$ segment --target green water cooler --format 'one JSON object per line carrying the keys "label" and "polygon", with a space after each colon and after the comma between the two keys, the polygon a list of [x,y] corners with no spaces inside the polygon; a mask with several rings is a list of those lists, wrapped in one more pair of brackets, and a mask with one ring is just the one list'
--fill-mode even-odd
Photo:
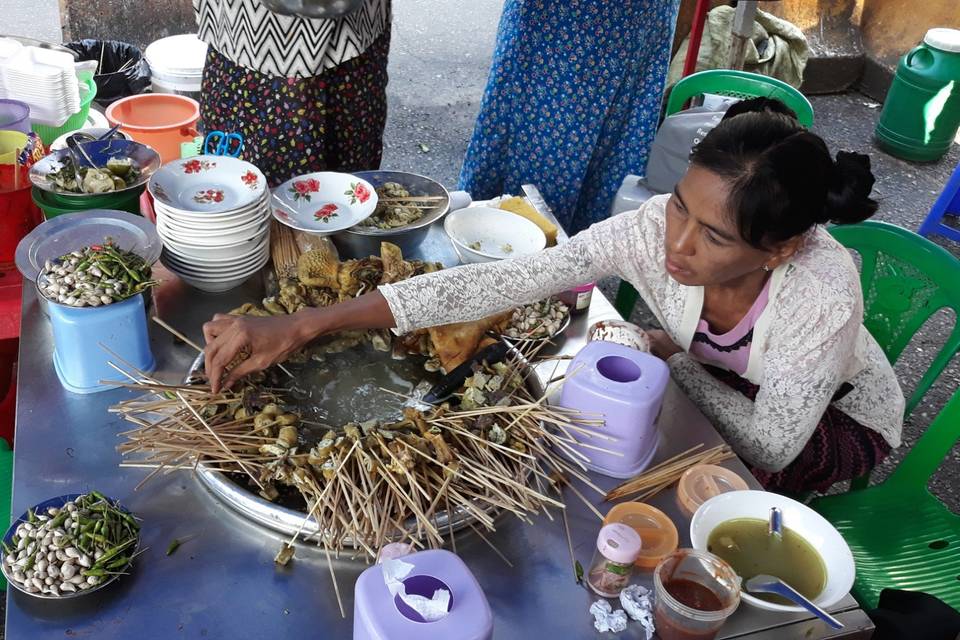
{"label": "green water cooler", "polygon": [[881,148],[895,156],[912,161],[931,161],[939,159],[948,151],[960,126],[960,29],[936,28],[928,31],[920,44],[901,58],[875,131],[877,143]]}

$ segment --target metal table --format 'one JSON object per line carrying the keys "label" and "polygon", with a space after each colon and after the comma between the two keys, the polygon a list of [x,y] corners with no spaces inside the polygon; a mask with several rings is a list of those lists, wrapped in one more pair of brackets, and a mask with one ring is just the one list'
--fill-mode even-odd
{"label": "metal table", "polygon": [[[146,470],[118,468],[117,434],[130,426],[106,411],[109,406],[132,395],[133,391],[117,390],[90,395],[74,395],[61,388],[51,363],[53,345],[49,324],[41,312],[33,288],[24,287],[13,502],[14,515],[51,496],[95,489],[117,498],[143,518],[143,545],[149,548],[136,563],[131,574],[96,595],[65,602],[37,601],[9,589],[5,635],[11,640],[75,637],[109,639],[350,637],[353,583],[366,564],[342,559],[334,563],[348,619],[339,615],[324,555],[315,545],[299,544],[294,559],[287,568],[277,568],[272,560],[284,539],[243,519],[208,493],[187,471],[154,478],[139,491],[133,489],[146,476]],[[496,533],[487,536],[514,565],[509,567],[470,530],[456,535],[456,548],[483,586],[495,616],[495,639],[527,639],[533,630],[541,637],[561,639],[604,637],[594,631],[588,608],[597,597],[575,584],[559,511],[552,510],[553,520],[541,515],[531,527],[513,517],[501,516]],[[743,605],[723,628],[720,638],[795,639],[869,637],[873,625],[849,595],[833,610],[848,628],[841,634],[804,614],[778,615]],[[256,279],[225,295],[201,294],[172,277],[155,293],[155,312],[199,343],[201,324],[213,314],[262,297],[261,284]],[[700,441],[710,447],[722,441],[714,429],[683,394],[671,386],[660,419],[662,435],[657,459],[664,459]],[[179,382],[196,354],[151,323],[151,342],[158,366],[155,377],[168,382]],[[576,557],[587,566],[600,523],[575,496],[566,496]],[[574,319],[560,352],[574,354],[584,343],[587,326],[594,321],[618,317],[609,302],[596,292],[589,315]],[[457,261],[441,229],[434,228],[423,248],[424,255],[449,265]],[[688,545],[688,520],[679,510],[670,490],[650,501],[677,521],[682,545]],[[164,553],[171,539],[194,536],[169,558]],[[557,364],[544,362],[537,373],[549,379]],[[642,638],[640,625],[632,623],[623,637]],[[751,475],[736,459],[728,465],[749,480]],[[602,488],[613,486],[614,480],[593,476]]]}

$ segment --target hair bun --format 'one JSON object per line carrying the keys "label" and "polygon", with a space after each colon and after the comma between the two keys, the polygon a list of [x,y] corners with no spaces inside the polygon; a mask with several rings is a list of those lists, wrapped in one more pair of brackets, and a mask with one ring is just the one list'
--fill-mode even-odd
{"label": "hair bun", "polygon": [[834,179],[828,190],[822,223],[829,221],[839,224],[852,224],[868,219],[876,212],[878,204],[869,196],[875,182],[875,178],[871,171],[871,164],[869,156],[859,153],[840,151],[836,156]]}

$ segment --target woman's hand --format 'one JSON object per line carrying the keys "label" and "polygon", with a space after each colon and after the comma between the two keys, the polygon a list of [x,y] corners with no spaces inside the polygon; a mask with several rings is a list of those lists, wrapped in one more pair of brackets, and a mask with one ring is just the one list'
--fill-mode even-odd
{"label": "woman's hand", "polygon": [[[378,290],[360,297],[328,307],[304,309],[292,315],[267,317],[217,315],[202,327],[207,346],[204,350],[205,368],[213,393],[229,387],[242,377],[281,362],[319,336],[343,330],[394,328],[396,322],[385,299]],[[243,358],[242,362],[234,363],[238,355]],[[225,371],[232,362],[235,366],[229,371]]]}
{"label": "woman's hand", "polygon": [[650,340],[651,345],[650,349],[652,354],[665,361],[674,355],[684,350],[674,343],[669,335],[664,330],[645,330]]}
{"label": "woman's hand", "polygon": [[[240,378],[285,360],[308,343],[313,333],[305,330],[302,314],[268,317],[236,316],[217,314],[212,320],[204,324],[203,331],[206,342],[204,353],[205,369],[213,393],[229,388]],[[227,372],[227,367],[239,356],[243,360]]]}

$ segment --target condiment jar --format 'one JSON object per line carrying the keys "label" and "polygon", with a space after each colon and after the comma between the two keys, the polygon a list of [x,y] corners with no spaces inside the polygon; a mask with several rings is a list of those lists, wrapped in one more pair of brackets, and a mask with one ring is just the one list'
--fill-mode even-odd
{"label": "condiment jar", "polygon": [[731,491],[747,490],[749,488],[745,480],[733,471],[716,465],[702,464],[690,468],[679,478],[677,492],[677,500],[681,508],[688,516],[692,516],[702,504],[714,496]]}
{"label": "condiment jar", "polygon": [[674,523],[665,513],[650,505],[637,502],[626,502],[615,505],[604,518],[604,524],[621,523],[631,527],[641,538],[641,547],[634,566],[641,571],[651,572],[664,557],[676,551],[678,544],[678,532]]}
{"label": "condiment jar", "polygon": [[587,283],[573,288],[558,295],[559,299],[568,306],[572,315],[578,315],[588,310],[592,300],[592,294],[595,287],[595,283]]}
{"label": "condiment jar", "polygon": [[655,594],[654,617],[657,633],[661,640],[713,640],[726,620],[738,607],[740,600],[740,579],[730,565],[712,554],[691,549],[681,549],[663,559],[653,572]]}
{"label": "condiment jar", "polygon": [[619,522],[602,526],[597,541],[597,549],[593,556],[587,576],[587,581],[591,589],[601,596],[610,598],[619,596],[620,592],[628,585],[635,562],[642,546],[641,537],[630,527]]}

